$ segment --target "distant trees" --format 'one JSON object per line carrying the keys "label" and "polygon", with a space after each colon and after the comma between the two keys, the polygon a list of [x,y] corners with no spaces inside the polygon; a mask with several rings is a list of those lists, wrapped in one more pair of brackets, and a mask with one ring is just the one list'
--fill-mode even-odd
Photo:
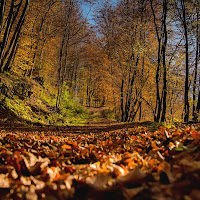
{"label": "distant trees", "polygon": [[74,0],[66,0],[62,3],[64,3],[63,9],[61,11],[63,12],[64,26],[64,30],[61,32],[63,32],[62,41],[60,46],[59,57],[58,76],[58,92],[57,96],[56,107],[58,108],[60,103],[63,89],[63,85],[66,77],[68,60],[69,46],[70,36],[71,38],[72,33],[73,19],[71,19],[75,16],[73,16],[75,8],[74,4],[75,4]]}
{"label": "distant trees", "polygon": [[84,45],[86,39],[88,38],[89,34],[89,29],[86,22],[82,17],[80,12],[80,8],[77,1],[73,0],[65,0],[63,3],[63,8],[61,9],[63,22],[63,28],[60,29],[62,35],[61,36],[61,41],[59,49],[59,53],[58,74],[58,89],[56,107],[58,108],[60,103],[63,89],[63,85],[65,81],[70,88],[68,89],[72,89],[73,82],[76,81],[77,75],[76,77],[77,69],[80,64],[79,60],[80,56],[78,55],[80,51],[81,46]]}
{"label": "distant trees", "polygon": [[89,34],[89,29],[87,26],[87,22],[83,17],[80,11],[80,4],[78,0],[65,0],[61,1],[53,0],[32,1],[20,38],[20,45],[18,49],[14,65],[19,68],[24,75],[34,79],[42,85],[49,84],[49,82],[55,87],[57,87],[57,97],[56,106],[58,111],[62,99],[63,85],[66,85],[74,95],[74,82],[76,82],[77,76],[77,71],[82,61],[79,62],[81,56],[79,54],[80,50],[86,41]]}
{"label": "distant trees", "polygon": [[[158,122],[168,120],[183,115],[184,121],[188,121],[190,117],[190,103],[194,110],[192,111],[193,119],[197,118],[197,112],[199,111],[200,101],[197,97],[199,89],[198,83],[199,49],[199,2],[183,0],[179,1],[157,0],[149,0],[151,1],[141,0],[135,1],[121,0],[115,7],[107,2],[102,6],[97,17],[97,21],[100,33],[102,36],[102,46],[109,62],[109,66],[111,82],[110,87],[112,87],[113,93],[119,95],[113,95],[113,103],[117,105],[116,112],[121,115],[121,121],[131,121],[136,119],[141,119],[147,109],[152,113],[154,121]],[[182,109],[182,100],[184,103],[184,113]],[[184,79],[184,87],[181,87]],[[179,105],[179,109],[174,105]],[[184,72],[186,77],[183,79]],[[191,91],[191,85],[194,85]],[[194,69],[193,73],[190,72]]]}
{"label": "distant trees", "polygon": [[[105,47],[109,61],[119,67],[114,69],[114,76],[118,76],[118,80],[121,80],[120,88],[118,90],[120,93],[120,103],[121,121],[133,121],[138,113],[139,119],[141,119],[142,113],[142,104],[146,104],[154,115],[154,121],[165,121],[167,98],[167,72],[166,59],[167,37],[167,1],[155,1],[151,0],[150,2],[143,0],[134,1],[122,0],[114,9],[110,4],[106,3],[99,13],[98,19],[99,24],[101,27],[101,32],[104,36],[106,44]],[[156,100],[153,102],[146,96],[148,92],[148,85],[149,77],[152,72],[150,68],[153,64],[152,59],[155,53],[155,51],[151,56],[152,51],[153,37],[157,37],[158,45],[154,44],[157,48],[157,68],[155,77],[156,89]],[[162,88],[161,87],[161,77],[163,77]],[[162,13],[160,10],[162,7]],[[153,108],[155,103],[155,109]]]}

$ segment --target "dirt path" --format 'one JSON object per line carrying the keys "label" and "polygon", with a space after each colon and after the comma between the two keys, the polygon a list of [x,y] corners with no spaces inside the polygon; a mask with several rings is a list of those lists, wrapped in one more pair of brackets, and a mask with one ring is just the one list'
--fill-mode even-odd
{"label": "dirt path", "polygon": [[98,124],[101,125],[101,124],[104,125],[113,124],[117,122],[108,118],[107,114],[109,111],[109,109],[105,107],[97,107],[99,108],[93,107],[89,107],[88,110],[90,114],[90,118],[88,119],[87,124],[94,125]]}
{"label": "dirt path", "polygon": [[115,121],[109,120],[106,115],[107,108],[105,107],[98,108],[90,107],[88,109],[90,113],[90,117],[85,125],[77,126],[56,126],[50,125],[32,124],[25,125],[24,123],[18,122],[15,118],[15,116],[11,116],[8,120],[5,113],[1,113],[0,118],[0,130],[20,131],[35,132],[33,131],[44,132],[51,132],[78,133],[95,133],[106,132],[119,129],[133,128],[139,126],[147,126],[151,124],[153,122],[131,123],[119,123]]}
{"label": "dirt path", "polygon": [[108,124],[104,123],[93,124],[89,124],[81,126],[59,126],[45,125],[39,126],[41,125],[37,125],[31,126],[33,125],[14,124],[9,122],[8,123],[4,122],[3,124],[0,124],[0,129],[3,130],[16,131],[35,132],[35,131],[42,132],[51,132],[74,133],[95,133],[106,132],[115,130],[120,129],[124,129],[133,128],[139,126],[147,126],[151,124],[153,122],[144,122],[138,123],[140,122],[126,123],[112,123]]}

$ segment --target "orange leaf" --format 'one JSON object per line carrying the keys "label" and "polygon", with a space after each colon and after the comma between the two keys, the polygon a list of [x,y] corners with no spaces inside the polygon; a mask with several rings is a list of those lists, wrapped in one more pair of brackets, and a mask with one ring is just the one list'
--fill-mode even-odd
{"label": "orange leaf", "polygon": [[156,141],[153,141],[151,144],[152,148],[154,149],[158,149],[157,144],[156,146]]}
{"label": "orange leaf", "polygon": [[124,155],[125,158],[131,158],[132,156],[132,154],[128,152],[125,152]]}
{"label": "orange leaf", "polygon": [[89,149],[91,154],[93,147],[94,149],[94,145],[90,144],[89,145]]}
{"label": "orange leaf", "polygon": [[160,162],[156,159],[151,159],[148,163],[148,165],[152,168],[157,167],[157,166]]}
{"label": "orange leaf", "polygon": [[58,142],[58,138],[54,136],[51,136],[52,139],[56,142]]}
{"label": "orange leaf", "polygon": [[127,157],[127,159],[125,159],[123,163],[127,165],[128,163],[132,162],[132,159]]}
{"label": "orange leaf", "polygon": [[191,136],[194,137],[192,138],[196,140],[200,139],[200,134],[196,131],[191,131]]}
{"label": "orange leaf", "polygon": [[65,145],[67,144],[63,145],[62,144],[62,149],[70,149],[73,148],[69,145]]}

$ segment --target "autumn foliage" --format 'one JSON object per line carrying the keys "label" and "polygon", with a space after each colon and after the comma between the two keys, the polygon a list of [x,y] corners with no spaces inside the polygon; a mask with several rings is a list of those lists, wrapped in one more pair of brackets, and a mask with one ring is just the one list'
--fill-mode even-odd
{"label": "autumn foliage", "polygon": [[[82,199],[89,200],[111,199],[122,200],[141,199],[164,200],[195,200],[200,199],[200,127],[198,123],[200,107],[200,76],[199,72],[200,42],[200,0],[120,0],[114,1],[68,0],[1,0],[0,5],[0,199],[33,200],[41,199],[50,200]],[[94,13],[91,20],[90,12]]]}
{"label": "autumn foliage", "polygon": [[[168,0],[137,0],[133,1],[119,0],[114,3],[107,1],[102,1],[97,5],[96,1],[76,0],[65,0],[61,1],[49,0],[34,1],[24,0],[19,1],[11,0],[3,0],[0,5],[0,40],[1,44],[0,61],[1,80],[0,84],[1,98],[4,102],[7,95],[11,99],[15,99],[10,93],[15,95],[16,91],[8,92],[9,84],[3,79],[6,74],[18,76],[22,81],[22,90],[19,98],[26,98],[26,90],[29,85],[29,79],[39,84],[42,88],[29,87],[29,97],[37,95],[41,89],[50,96],[48,100],[52,102],[54,109],[57,113],[62,115],[63,99],[67,91],[81,106],[94,107],[108,106],[114,116],[115,120],[124,122],[141,121],[149,120],[158,122],[171,121],[183,121],[198,120],[200,104],[199,81],[198,73],[199,61],[199,1],[176,0],[172,2]],[[90,17],[85,13],[88,9],[94,14],[92,23]],[[5,101],[3,105],[8,109],[8,105]]]}

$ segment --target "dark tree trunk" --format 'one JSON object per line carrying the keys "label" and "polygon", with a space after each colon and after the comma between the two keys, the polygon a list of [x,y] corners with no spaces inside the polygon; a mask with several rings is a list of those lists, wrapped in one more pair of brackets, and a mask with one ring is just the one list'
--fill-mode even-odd
{"label": "dark tree trunk", "polygon": [[142,119],[142,102],[139,102],[139,121],[143,120]]}
{"label": "dark tree trunk", "polygon": [[184,34],[185,38],[185,62],[186,68],[185,83],[185,87],[184,104],[184,122],[188,122],[189,120],[189,51],[188,34],[186,18],[185,1],[186,0],[181,0],[182,11],[183,19]]}
{"label": "dark tree trunk", "polygon": [[167,13],[167,0],[164,0],[163,5],[163,9],[164,17],[163,21],[164,31],[164,41],[162,45],[162,49],[163,65],[163,72],[164,70],[163,75],[163,98],[162,103],[163,103],[162,107],[163,105],[162,111],[161,122],[164,122],[165,121],[166,109],[167,93],[167,77],[166,60],[166,55],[167,39],[167,27],[166,23]]}
{"label": "dark tree trunk", "polygon": [[198,23],[199,13],[197,10],[197,23],[196,30],[197,28],[196,33],[196,50],[195,65],[194,77],[193,92],[193,120],[196,121],[197,119],[197,106],[195,105],[196,103],[196,95],[197,79],[197,72],[199,57],[199,25]]}
{"label": "dark tree trunk", "polygon": [[160,88],[159,90],[160,82],[160,77],[159,72],[160,74],[161,56],[161,39],[159,28],[156,21],[156,16],[153,5],[153,0],[150,0],[151,4],[151,8],[153,15],[154,24],[156,32],[156,34],[158,42],[158,47],[157,58],[157,62],[156,79],[156,103],[154,119],[155,122],[159,122],[160,121],[161,113],[162,104],[160,94]]}
{"label": "dark tree trunk", "polygon": [[[167,8],[168,0],[163,0],[163,8],[161,25],[159,26],[158,27],[158,22],[156,22],[156,15],[153,3],[153,0],[150,0],[151,4],[151,8],[153,15],[154,24],[158,43],[157,62],[156,81],[156,105],[154,113],[155,113],[154,117],[154,121],[156,122],[165,121],[166,110],[167,106],[166,102],[167,100],[167,75],[166,58],[167,38],[167,26],[166,22],[167,16]],[[161,66],[162,68],[163,66],[163,76],[162,74],[163,80],[162,87],[162,91],[160,91],[161,89],[161,84],[160,80],[161,76],[160,74],[162,70]],[[161,64],[162,61],[162,66]]]}
{"label": "dark tree trunk", "polygon": [[124,78],[122,78],[121,85],[121,121],[124,122]]}
{"label": "dark tree trunk", "polygon": [[[199,90],[198,97],[197,105],[196,109],[199,114],[200,108],[200,92]],[[199,85],[200,85],[200,84],[199,83]]]}
{"label": "dark tree trunk", "polygon": [[61,84],[62,67],[63,63],[62,65],[62,60],[64,49],[64,45],[66,37],[66,30],[63,35],[62,41],[59,54],[59,59],[58,74],[58,85],[57,96],[56,103],[56,107],[58,110],[60,103],[60,94],[61,86],[62,82]]}
{"label": "dark tree trunk", "polygon": [[132,96],[133,90],[133,86],[135,78],[136,72],[134,71],[132,76],[130,86],[129,85],[130,89],[131,90],[126,91],[128,92],[127,99],[127,103],[125,107],[124,116],[124,121],[127,122],[129,118],[130,109]]}

